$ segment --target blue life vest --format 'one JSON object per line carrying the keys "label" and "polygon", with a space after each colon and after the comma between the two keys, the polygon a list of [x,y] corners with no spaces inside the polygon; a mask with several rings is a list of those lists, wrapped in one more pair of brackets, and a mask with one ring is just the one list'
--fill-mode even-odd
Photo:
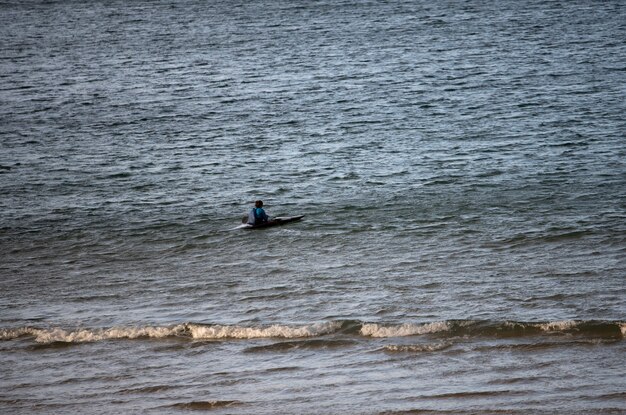
{"label": "blue life vest", "polygon": [[253,225],[267,222],[269,219],[267,215],[264,210],[265,209],[259,208],[252,208],[249,215],[248,222],[248,223]]}

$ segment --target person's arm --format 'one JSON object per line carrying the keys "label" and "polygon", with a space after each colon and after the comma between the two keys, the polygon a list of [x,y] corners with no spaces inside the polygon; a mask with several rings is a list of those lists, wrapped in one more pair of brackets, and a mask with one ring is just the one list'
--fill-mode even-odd
{"label": "person's arm", "polygon": [[268,215],[267,214],[263,208],[262,210],[262,214],[261,216],[262,220],[267,221],[269,221],[270,220]]}

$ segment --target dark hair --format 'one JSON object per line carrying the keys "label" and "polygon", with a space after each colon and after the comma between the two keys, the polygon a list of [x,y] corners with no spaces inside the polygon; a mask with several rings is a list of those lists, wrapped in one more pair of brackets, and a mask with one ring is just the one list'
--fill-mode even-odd
{"label": "dark hair", "polygon": [[256,202],[255,200],[255,207],[261,207],[263,206],[263,202],[261,200],[257,200]]}

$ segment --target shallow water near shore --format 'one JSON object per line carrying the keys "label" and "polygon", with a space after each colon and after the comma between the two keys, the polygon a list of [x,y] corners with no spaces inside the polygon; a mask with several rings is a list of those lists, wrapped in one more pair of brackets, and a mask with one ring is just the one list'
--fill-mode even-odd
{"label": "shallow water near shore", "polygon": [[[0,128],[0,412],[4,413],[187,413],[191,411],[237,414],[311,413],[322,414],[433,414],[626,413],[624,355],[626,348],[626,148],[625,144],[626,18],[621,2],[427,2],[262,1],[250,3],[183,1],[1,3]],[[255,199],[262,199],[270,216],[306,215],[302,221],[260,230],[237,229]]]}

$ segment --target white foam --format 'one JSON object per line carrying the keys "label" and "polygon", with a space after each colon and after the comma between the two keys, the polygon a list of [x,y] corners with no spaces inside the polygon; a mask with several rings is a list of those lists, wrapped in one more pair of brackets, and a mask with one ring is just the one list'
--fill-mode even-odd
{"label": "white foam", "polygon": [[450,329],[449,323],[444,321],[437,322],[422,324],[407,324],[386,326],[372,323],[373,324],[364,324],[360,331],[362,335],[372,337],[400,337],[434,333],[446,331]]}
{"label": "white foam", "polygon": [[36,336],[41,330],[33,328],[25,327],[14,329],[0,329],[0,340],[10,340],[18,338],[25,335]]}
{"label": "white foam", "polygon": [[194,339],[225,339],[229,338],[236,339],[269,338],[289,338],[312,337],[330,333],[337,331],[341,325],[337,322],[326,322],[296,327],[281,325],[275,325],[264,327],[254,327],[232,326],[219,325],[205,326],[190,324],[188,329]]}
{"label": "white foam", "polygon": [[549,322],[541,324],[538,324],[538,326],[541,330],[549,332],[569,330],[575,328],[579,323],[573,320],[565,320],[561,321],[557,321]]}
{"label": "white foam", "polygon": [[36,342],[45,344],[56,342],[81,343],[115,339],[134,339],[143,337],[158,338],[162,338],[175,335],[181,331],[185,326],[180,325],[172,327],[115,327],[107,329],[89,329],[67,330],[58,328],[46,329],[32,329],[22,334],[29,334],[35,337]]}
{"label": "white foam", "polygon": [[621,323],[619,324],[622,336],[626,337],[626,323]]}
{"label": "white foam", "polygon": [[0,340],[11,340],[23,336],[32,336],[36,342],[45,344],[57,342],[76,343],[94,342],[106,340],[148,338],[163,338],[177,336],[190,336],[195,339],[222,339],[281,338],[294,338],[319,336],[337,331],[342,325],[338,322],[327,322],[300,326],[275,325],[264,327],[245,327],[241,326],[182,324],[174,326],[118,327],[98,329],[84,329],[68,330],[60,328],[43,329],[31,328],[4,329],[0,330]]}

